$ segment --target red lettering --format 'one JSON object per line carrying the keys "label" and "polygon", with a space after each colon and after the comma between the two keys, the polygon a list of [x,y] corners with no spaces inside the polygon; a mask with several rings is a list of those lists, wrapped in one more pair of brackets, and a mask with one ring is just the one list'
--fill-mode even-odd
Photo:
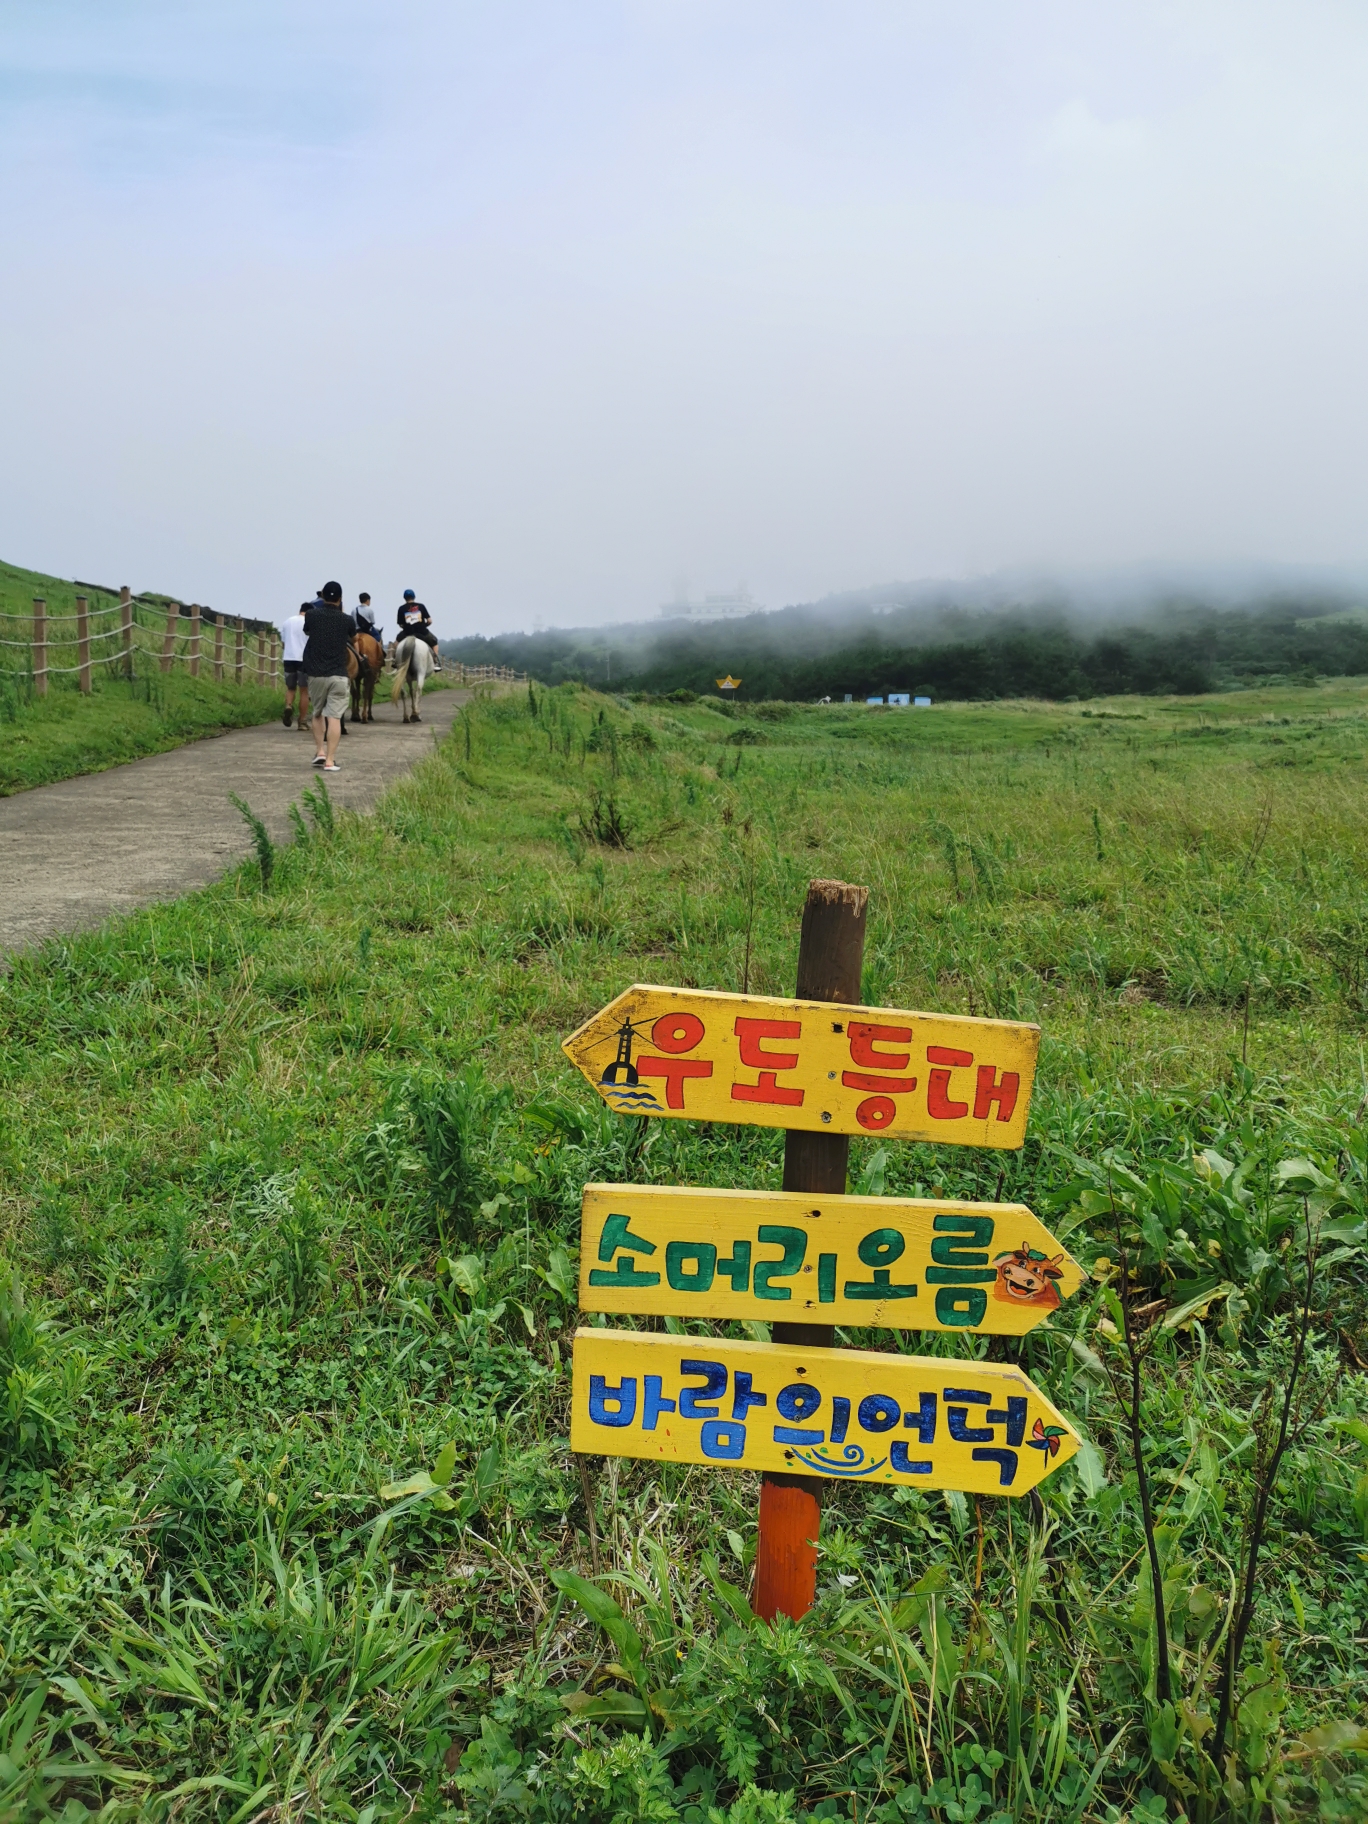
{"label": "red lettering", "polygon": [[800,1107],[804,1098],[804,1090],[782,1087],[777,1084],[776,1071],[794,1069],[799,1062],[797,1053],[766,1052],[761,1047],[761,1039],[795,1039],[801,1035],[801,1022],[739,1017],[735,1022],[741,1064],[761,1072],[756,1084],[732,1083],[731,1099]]}
{"label": "red lettering", "polygon": [[996,1081],[994,1067],[987,1065],[978,1068],[974,1113],[977,1119],[987,1118],[991,1104],[996,1102],[998,1106],[997,1118],[1000,1123],[1011,1120],[1018,1096],[1020,1081],[1019,1073],[1004,1070],[1000,1082]]}
{"label": "red lettering", "polygon": [[879,1025],[867,1022],[851,1021],[847,1027],[852,1062],[868,1069],[891,1071],[905,1070],[910,1061],[910,1053],[895,1054],[875,1051],[875,1041],[897,1044],[907,1044],[912,1039],[912,1029]]}
{"label": "red lettering", "polygon": [[705,1031],[703,1023],[697,1016],[689,1014],[671,1014],[660,1017],[654,1024],[651,1031],[651,1039],[662,1052],[673,1054],[687,1052],[695,1048],[704,1037]]}
{"label": "red lettering", "polygon": [[895,1117],[896,1107],[892,1100],[885,1096],[872,1096],[861,1102],[856,1109],[856,1117],[861,1126],[871,1131],[880,1131],[888,1127]]}
{"label": "red lettering", "polygon": [[666,1101],[669,1108],[682,1110],[685,1106],[684,1085],[687,1079],[711,1077],[714,1064],[710,1061],[668,1057],[643,1056],[638,1062],[637,1069],[640,1076],[662,1077],[666,1079]]}
{"label": "red lettering", "polygon": [[931,1118],[939,1120],[957,1120],[968,1114],[968,1103],[949,1100],[950,1068],[966,1068],[973,1064],[973,1054],[939,1046],[927,1047],[927,1059],[933,1064],[951,1067],[930,1070],[928,1085],[928,1112]]}
{"label": "red lettering", "polygon": [[732,1099],[739,1100],[797,1106],[802,1104],[805,1092],[801,1089],[779,1086],[774,1071],[760,1072],[759,1081],[755,1084],[733,1083],[731,1090]]}
{"label": "red lettering", "polygon": [[879,1091],[887,1095],[907,1093],[916,1089],[917,1078],[886,1077],[862,1072],[844,1071],[841,1079],[843,1086],[869,1091]]}
{"label": "red lettering", "polygon": [[760,1040],[767,1038],[797,1039],[801,1033],[801,1022],[740,1017],[735,1020],[735,1033],[738,1038],[741,1063],[746,1067],[772,1071],[794,1069],[798,1063],[798,1054],[767,1053],[761,1049]]}

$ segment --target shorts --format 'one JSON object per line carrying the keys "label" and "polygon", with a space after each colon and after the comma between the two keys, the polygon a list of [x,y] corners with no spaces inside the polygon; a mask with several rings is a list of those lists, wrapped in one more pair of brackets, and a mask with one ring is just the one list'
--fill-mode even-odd
{"label": "shorts", "polygon": [[340,720],[350,710],[350,685],[346,674],[340,675],[307,677],[303,680],[309,689],[311,710],[315,717],[322,716]]}
{"label": "shorts", "polygon": [[307,690],[309,681],[303,673],[301,661],[284,661],[284,679],[287,690],[294,691],[302,685]]}

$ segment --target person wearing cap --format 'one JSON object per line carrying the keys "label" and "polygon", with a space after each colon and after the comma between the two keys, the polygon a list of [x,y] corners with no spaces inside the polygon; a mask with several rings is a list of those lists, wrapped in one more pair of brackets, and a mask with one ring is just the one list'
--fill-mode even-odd
{"label": "person wearing cap", "polygon": [[403,602],[397,614],[398,626],[396,640],[411,636],[424,640],[433,651],[434,670],[440,670],[440,654],[436,637],[431,631],[431,617],[425,605],[417,601],[413,589],[405,589]]}
{"label": "person wearing cap", "polygon": [[343,718],[351,702],[347,662],[354,631],[352,620],[343,607],[343,591],[339,583],[330,580],[320,589],[318,599],[304,612],[305,647],[303,669],[308,682],[313,713],[312,726],[317,752],[313,764],[329,774],[340,770],[335,755],[343,730]]}

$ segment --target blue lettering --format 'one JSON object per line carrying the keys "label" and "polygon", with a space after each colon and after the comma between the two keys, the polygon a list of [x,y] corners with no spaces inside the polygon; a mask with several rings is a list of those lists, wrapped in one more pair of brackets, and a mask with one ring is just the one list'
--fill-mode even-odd
{"label": "blue lettering", "polygon": [[991,1427],[985,1428],[971,1426],[968,1422],[967,1404],[952,1404],[952,1402],[964,1402],[989,1406],[991,1397],[987,1392],[946,1387],[943,1392],[946,1403],[948,1428],[951,1438],[958,1442],[983,1443],[992,1444],[994,1435]]}
{"label": "blue lettering", "polygon": [[701,1426],[700,1445],[703,1452],[708,1458],[726,1460],[739,1460],[744,1454],[746,1434],[745,1426],[729,1420],[712,1420]]}
{"label": "blue lettering", "polygon": [[933,1467],[932,1461],[910,1459],[906,1442],[898,1440],[891,1443],[890,1456],[891,1464],[896,1472],[906,1474],[931,1474]]}
{"label": "blue lettering", "polygon": [[999,1486],[1006,1487],[1011,1485],[1015,1477],[1018,1461],[1017,1452],[1011,1449],[991,1448],[975,1448],[971,1454],[974,1461],[990,1461],[998,1464],[1000,1475]]}
{"label": "blue lettering", "polygon": [[681,1389],[678,1408],[680,1417],[694,1419],[713,1419],[719,1417],[719,1407],[698,1405],[699,1400],[720,1398],[726,1390],[727,1369],[722,1363],[683,1358],[680,1364],[680,1375],[703,1375],[706,1383],[701,1387],[686,1387]]}
{"label": "blue lettering", "polygon": [[658,1416],[662,1413],[673,1413],[676,1409],[675,1401],[661,1397],[662,1379],[659,1375],[649,1375],[644,1376],[644,1394],[642,1418],[642,1430],[651,1431],[656,1429]]}
{"label": "blue lettering", "polygon": [[863,1397],[858,1408],[858,1418],[861,1427],[867,1431],[877,1433],[891,1429],[901,1416],[901,1409],[898,1402],[885,1395],[874,1394]]}
{"label": "blue lettering", "polygon": [[[803,1420],[813,1415],[820,1407],[822,1397],[818,1389],[808,1383],[794,1383],[782,1389],[776,1397],[776,1408],[782,1417],[792,1420]],[[821,1430],[791,1425],[776,1425],[773,1430],[774,1441],[786,1444],[823,1442],[825,1433]]]}
{"label": "blue lettering", "polygon": [[927,1446],[935,1442],[937,1416],[937,1396],[933,1393],[922,1393],[919,1397],[919,1411],[915,1415],[909,1410],[904,1417],[904,1426],[917,1432],[921,1443]]}
{"label": "blue lettering", "polygon": [[743,1419],[749,1407],[767,1405],[767,1395],[752,1392],[752,1376],[749,1372],[737,1370],[734,1375],[734,1393],[732,1409],[732,1419],[737,1420]]}
{"label": "blue lettering", "polygon": [[1009,1446],[1020,1446],[1023,1442],[1027,1409],[1026,1397],[1008,1396],[1005,1409],[990,1409],[986,1415],[987,1422],[993,1425],[1002,1424],[1006,1425],[1006,1441]]}
{"label": "blue lettering", "polygon": [[597,1424],[612,1427],[628,1427],[635,1416],[637,1398],[637,1383],[635,1377],[625,1377],[619,1387],[608,1386],[604,1376],[590,1375],[589,1407],[591,1420]]}

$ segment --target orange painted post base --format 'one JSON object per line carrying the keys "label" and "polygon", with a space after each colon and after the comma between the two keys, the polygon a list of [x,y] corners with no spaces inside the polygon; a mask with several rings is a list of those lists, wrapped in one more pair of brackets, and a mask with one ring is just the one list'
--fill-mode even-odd
{"label": "orange painted post base", "polygon": [[797,1620],[809,1611],[815,1598],[817,1551],[820,1523],[820,1505],[814,1493],[787,1480],[766,1475],[762,1481],[759,1509],[759,1527],[752,1606],[756,1615],[769,1623],[779,1613]]}

